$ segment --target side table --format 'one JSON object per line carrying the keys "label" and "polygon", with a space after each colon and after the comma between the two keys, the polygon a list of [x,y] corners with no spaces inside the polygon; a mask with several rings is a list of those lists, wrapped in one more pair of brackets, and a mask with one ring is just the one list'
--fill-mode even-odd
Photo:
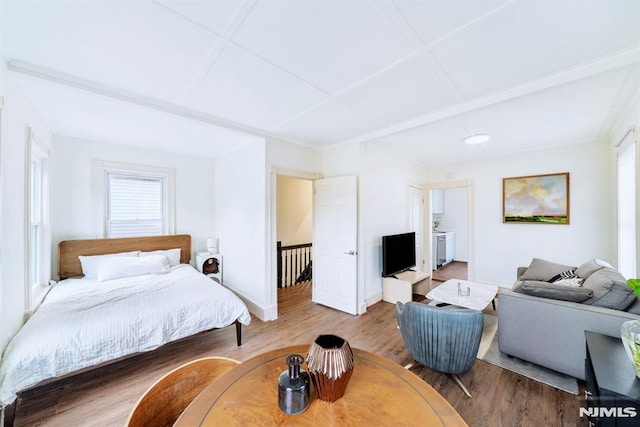
{"label": "side table", "polygon": [[585,331],[586,345],[585,375],[587,408],[589,412],[589,426],[640,426],[640,380],[635,376],[635,371],[622,343],[621,339],[587,331]]}

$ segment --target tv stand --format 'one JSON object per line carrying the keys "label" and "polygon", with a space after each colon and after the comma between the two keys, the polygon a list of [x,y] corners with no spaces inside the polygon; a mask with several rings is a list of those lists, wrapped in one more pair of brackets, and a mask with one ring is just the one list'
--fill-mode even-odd
{"label": "tv stand", "polygon": [[412,301],[412,293],[426,295],[430,289],[430,275],[425,272],[408,270],[390,277],[383,277],[383,300],[394,304],[398,301],[404,303]]}

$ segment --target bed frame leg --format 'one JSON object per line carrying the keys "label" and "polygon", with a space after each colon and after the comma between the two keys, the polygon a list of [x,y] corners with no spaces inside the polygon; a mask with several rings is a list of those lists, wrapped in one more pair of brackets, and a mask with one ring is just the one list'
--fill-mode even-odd
{"label": "bed frame leg", "polygon": [[237,320],[235,322],[236,332],[237,346],[241,346],[242,340],[242,327],[241,323]]}
{"label": "bed frame leg", "polygon": [[15,418],[17,404],[17,400],[11,404],[3,408],[2,407],[2,412],[0,417],[1,425],[5,427],[13,427]]}

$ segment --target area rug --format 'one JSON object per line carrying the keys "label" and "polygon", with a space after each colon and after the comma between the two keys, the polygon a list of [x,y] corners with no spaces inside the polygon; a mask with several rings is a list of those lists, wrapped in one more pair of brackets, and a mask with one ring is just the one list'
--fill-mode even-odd
{"label": "area rug", "polygon": [[497,316],[484,314],[485,323],[481,342],[477,358],[502,368],[525,376],[534,380],[575,395],[579,394],[578,384],[576,379],[514,357],[509,357],[499,351],[498,346],[497,323]]}

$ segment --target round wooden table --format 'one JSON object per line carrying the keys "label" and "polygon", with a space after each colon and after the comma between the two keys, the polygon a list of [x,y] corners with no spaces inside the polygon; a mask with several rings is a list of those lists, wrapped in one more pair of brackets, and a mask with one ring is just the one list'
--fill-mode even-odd
{"label": "round wooden table", "polygon": [[[299,354],[305,357],[309,346],[299,345],[271,351],[257,356],[239,365],[219,378],[202,392],[183,413],[174,426],[203,426],[304,425],[324,426],[329,425],[351,426],[372,425],[407,426],[467,426],[465,422],[443,397],[419,377],[390,360],[366,351],[354,349],[354,371],[344,396],[335,402],[331,403],[316,399],[312,388],[310,405],[304,413],[297,415],[288,415],[280,411],[278,404],[278,376],[287,369],[284,358],[291,354]],[[302,366],[306,371],[306,363]]]}

